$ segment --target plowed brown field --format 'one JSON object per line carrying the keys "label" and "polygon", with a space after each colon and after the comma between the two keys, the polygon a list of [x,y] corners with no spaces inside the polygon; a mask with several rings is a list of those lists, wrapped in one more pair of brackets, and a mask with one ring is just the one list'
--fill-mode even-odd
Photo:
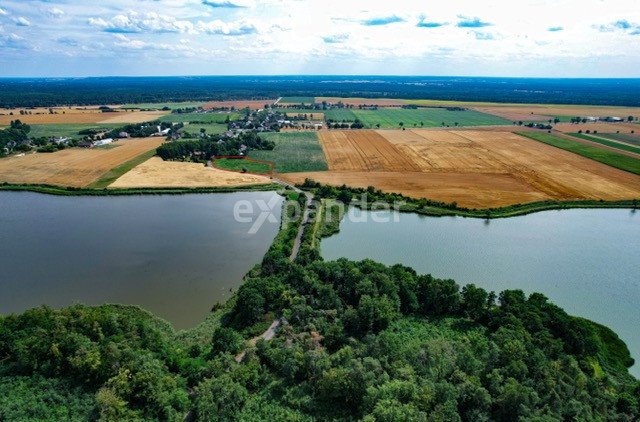
{"label": "plowed brown field", "polygon": [[361,187],[374,186],[385,191],[449,202],[472,208],[487,208],[543,200],[600,199],[611,200],[640,198],[640,176],[625,172],[563,150],[528,139],[509,132],[472,130],[445,131],[441,130],[408,130],[404,131],[322,131],[320,136],[330,168],[329,172],[291,173],[280,176],[291,182],[299,183],[308,177],[323,183]]}
{"label": "plowed brown field", "polygon": [[41,153],[10,157],[0,159],[0,182],[32,184],[46,184],[63,186],[82,187],[87,186],[108,171],[142,154],[159,146],[165,139],[160,137],[131,139],[114,143],[115,148],[105,149],[81,149],[77,148],[64,150],[53,153]]}

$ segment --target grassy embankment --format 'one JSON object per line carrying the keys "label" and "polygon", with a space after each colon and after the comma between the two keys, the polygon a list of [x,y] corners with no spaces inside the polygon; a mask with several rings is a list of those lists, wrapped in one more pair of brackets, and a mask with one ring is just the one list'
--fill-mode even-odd
{"label": "grassy embankment", "polygon": [[637,147],[619,142],[612,141],[598,137],[585,134],[577,133],[570,133],[571,136],[586,140],[592,142],[622,150],[623,150],[640,154],[640,147]]}
{"label": "grassy embankment", "polygon": [[623,170],[640,175],[640,159],[624,155],[608,150],[563,138],[548,133],[528,132],[520,132],[519,135],[550,145],[558,148],[563,149],[611,166]]}

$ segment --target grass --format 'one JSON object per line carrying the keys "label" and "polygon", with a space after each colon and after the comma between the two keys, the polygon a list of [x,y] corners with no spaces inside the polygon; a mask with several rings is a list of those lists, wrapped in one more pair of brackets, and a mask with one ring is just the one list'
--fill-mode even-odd
{"label": "grass", "polygon": [[104,174],[96,181],[89,185],[89,188],[98,189],[106,188],[108,186],[120,177],[138,165],[146,161],[155,155],[156,151],[155,148],[142,154],[110,170]]}
{"label": "grass", "polygon": [[314,132],[288,132],[284,133],[267,133],[259,135],[268,140],[275,142],[275,147],[273,151],[254,150],[249,153],[250,157],[261,160],[273,162],[277,172],[282,173],[310,171],[323,171],[328,169],[327,163],[316,133]]}
{"label": "grass", "polygon": [[213,163],[215,167],[225,170],[230,170],[232,171],[253,173],[260,174],[267,174],[271,172],[272,168],[269,164],[265,163],[241,159],[225,158],[221,158],[219,159],[215,159],[214,163]]}
{"label": "grass", "polygon": [[594,160],[611,166],[623,170],[636,174],[640,174],[640,159],[638,159],[617,153],[612,151],[589,145],[580,142],[562,138],[551,134],[532,132],[523,132],[518,134],[520,135],[558,148],[563,149]]}
{"label": "grass", "polygon": [[279,102],[279,103],[288,104],[313,104],[315,101],[315,97],[283,97]]}
{"label": "grass", "polygon": [[165,103],[149,103],[127,104],[120,107],[123,109],[143,109],[160,110],[167,107],[172,110],[176,109],[189,108],[194,108],[201,107],[205,102],[167,102]]}
{"label": "grass", "polygon": [[622,143],[603,139],[602,138],[585,134],[575,133],[571,133],[570,135],[575,137],[597,143],[615,148],[623,150],[636,153],[640,153],[640,147],[637,147]]}
{"label": "grass", "polygon": [[199,134],[201,129],[205,129],[207,134],[217,134],[224,133],[227,129],[227,125],[222,123],[217,123],[203,124],[196,123],[190,124],[185,126],[181,131],[183,132],[187,132],[191,134]]}
{"label": "grass", "polygon": [[188,122],[217,123],[224,123],[228,116],[230,120],[238,120],[242,116],[238,113],[214,112],[212,113],[179,113],[162,116],[159,120],[163,122],[169,122],[173,123]]}
{"label": "grass", "polygon": [[116,196],[139,195],[172,195],[193,194],[226,193],[246,191],[277,191],[282,188],[279,184],[271,183],[260,185],[244,185],[229,187],[167,188],[126,188],[108,189],[104,188],[100,189],[88,187],[86,188],[78,188],[41,184],[18,184],[0,183],[0,191],[24,191],[61,196]]}
{"label": "grass", "polygon": [[335,121],[340,122],[344,121],[351,122],[355,121],[356,117],[355,113],[350,109],[332,109],[324,111],[325,115],[325,120],[331,120]]}
{"label": "grass", "polygon": [[352,110],[353,114],[367,127],[374,128],[379,123],[381,128],[400,128],[400,122],[404,123],[404,127],[410,128],[417,127],[436,127],[447,126],[454,127],[456,122],[461,126],[504,125],[511,125],[512,122],[499,117],[471,110],[457,111],[450,111],[445,108],[425,108],[413,109],[391,108],[385,108],[376,110]]}
{"label": "grass", "polygon": [[614,140],[640,146],[640,134],[615,133],[603,133],[597,135],[609,139]]}
{"label": "grass", "polygon": [[78,133],[79,131],[89,129],[111,129],[123,126],[122,124],[41,124],[39,125],[30,125],[31,129],[29,135],[31,138],[48,137],[82,137]]}

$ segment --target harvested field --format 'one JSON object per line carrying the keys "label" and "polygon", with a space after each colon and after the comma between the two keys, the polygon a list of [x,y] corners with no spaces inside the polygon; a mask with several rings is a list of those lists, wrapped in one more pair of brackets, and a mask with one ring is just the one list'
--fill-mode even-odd
{"label": "harvested field", "polygon": [[320,140],[328,162],[330,170],[377,171],[405,171],[418,170],[413,161],[405,156],[392,144],[376,132],[363,130],[364,131],[319,131]]}
{"label": "harvested field", "polygon": [[266,104],[273,104],[277,99],[266,99],[264,100],[249,100],[227,101],[214,101],[206,103],[201,108],[208,109],[229,108],[233,107],[236,109],[241,109],[248,108],[252,110],[263,109]]}
{"label": "harvested field", "polygon": [[374,105],[388,107],[401,106],[407,104],[406,100],[398,99],[392,99],[370,98],[350,98],[328,97],[316,97],[316,103],[321,103],[325,101],[330,104],[336,104],[340,102],[346,105],[351,105],[355,106],[364,105]]}
{"label": "harvested field", "polygon": [[525,183],[507,174],[477,174],[471,175],[464,173],[429,173],[415,172],[411,173],[395,172],[330,172],[288,173],[280,177],[291,183],[303,183],[306,177],[321,183],[339,186],[343,184],[353,187],[365,188],[372,186],[387,192],[399,193],[416,198],[427,198],[450,203],[455,201],[459,205],[472,208],[482,208],[504,206],[519,203],[533,202],[548,199],[544,194],[534,191]]}
{"label": "harvested field", "polygon": [[303,182],[306,176],[323,183],[338,185],[345,184],[358,187],[374,186],[389,192],[397,192],[412,196],[457,203],[469,208],[488,208],[544,200],[565,200],[596,199],[615,200],[640,198],[640,177],[560,149],[536,142],[507,131],[458,130],[454,131],[426,130],[398,131],[321,131],[320,136],[331,171],[286,174],[282,177],[292,182]]}
{"label": "harvested field", "polygon": [[68,149],[52,153],[29,154],[21,157],[16,156],[0,159],[0,182],[5,182],[19,184],[45,184],[76,187],[84,187],[99,179],[103,174],[120,165],[138,156],[159,146],[164,141],[162,137],[131,139],[114,143],[115,148],[105,149]]}
{"label": "harvested field", "polygon": [[535,116],[542,117],[552,118],[556,116],[585,117],[591,116],[596,117],[617,117],[626,118],[631,115],[635,117],[640,117],[640,108],[628,107],[588,106],[572,105],[515,105],[511,104],[502,106],[498,105],[486,106],[469,103],[468,106],[482,112],[499,116],[512,120],[534,120]]}
{"label": "harvested field", "polygon": [[10,115],[4,111],[5,115],[0,115],[0,125],[8,125],[10,121],[18,119],[27,124],[69,124],[116,123],[138,123],[155,120],[167,114],[168,112],[159,111],[145,112],[138,111],[128,112],[123,111],[119,112],[103,113],[93,109],[86,110],[64,109],[56,110],[56,114],[49,114],[49,113],[22,115],[18,114]]}
{"label": "harvested field", "polygon": [[591,133],[595,131],[605,133],[615,133],[617,132],[631,134],[632,131],[636,132],[640,132],[640,126],[633,123],[615,123],[598,122],[594,123],[583,123],[579,124],[565,123],[561,123],[554,125],[554,129],[566,133],[575,133],[581,130],[585,133],[588,129]]}
{"label": "harvested field", "polygon": [[170,187],[221,187],[266,184],[272,181],[267,177],[221,170],[196,163],[165,161],[158,157],[153,157],[122,176],[113,183],[109,188],[142,188],[147,187],[151,188]]}

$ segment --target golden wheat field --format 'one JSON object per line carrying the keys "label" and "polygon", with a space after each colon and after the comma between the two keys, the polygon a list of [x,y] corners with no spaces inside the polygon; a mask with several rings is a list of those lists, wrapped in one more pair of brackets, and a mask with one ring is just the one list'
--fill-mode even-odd
{"label": "golden wheat field", "polygon": [[402,193],[414,197],[423,197],[446,202],[456,202],[464,207],[479,208],[495,207],[542,200],[599,199],[632,199],[640,197],[640,177],[583,157],[528,139],[507,131],[384,130],[378,131],[320,131],[320,138],[330,169],[326,172],[292,173],[280,176],[291,182],[300,183],[307,177],[323,183],[361,187],[374,186],[385,191]]}
{"label": "golden wheat field", "polygon": [[146,152],[156,148],[164,142],[164,138],[156,137],[150,138],[134,138],[113,143],[108,149],[95,148],[91,149],[72,148],[52,153],[31,153],[21,156],[14,156],[0,159],[0,182],[5,182],[17,184],[44,184],[75,187],[85,187],[98,179],[106,172]]}

